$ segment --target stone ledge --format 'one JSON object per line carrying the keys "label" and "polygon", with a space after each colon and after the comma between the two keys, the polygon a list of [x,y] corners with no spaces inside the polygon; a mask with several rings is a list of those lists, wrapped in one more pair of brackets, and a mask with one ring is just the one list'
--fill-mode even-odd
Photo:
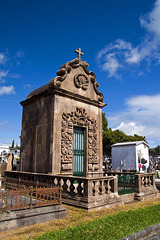
{"label": "stone ledge", "polygon": [[37,224],[47,221],[57,219],[59,219],[68,215],[67,210],[63,205],[53,205],[55,206],[40,207],[32,209],[28,209],[22,210],[12,211],[8,213],[6,212],[0,215],[0,231],[5,231],[26,226]]}
{"label": "stone ledge", "polygon": [[151,226],[147,228],[142,230],[142,231],[135,233],[130,236],[128,236],[120,240],[134,240],[144,237],[152,232],[156,230],[160,230],[160,223],[158,224],[156,224]]}

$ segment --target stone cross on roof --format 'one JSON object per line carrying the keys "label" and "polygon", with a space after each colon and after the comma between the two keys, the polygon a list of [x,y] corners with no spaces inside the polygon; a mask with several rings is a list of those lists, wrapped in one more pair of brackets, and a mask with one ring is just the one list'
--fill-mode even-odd
{"label": "stone cross on roof", "polygon": [[79,49],[74,51],[78,54],[78,59],[81,60],[81,55],[85,55],[81,52],[81,48],[77,48]]}

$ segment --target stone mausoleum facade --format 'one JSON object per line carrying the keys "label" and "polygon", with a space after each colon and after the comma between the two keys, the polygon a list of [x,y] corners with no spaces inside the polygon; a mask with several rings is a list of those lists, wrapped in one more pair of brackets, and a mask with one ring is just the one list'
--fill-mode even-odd
{"label": "stone mausoleum facade", "polygon": [[60,174],[66,174],[76,176],[85,176],[83,177],[98,176],[103,173],[102,164],[103,166],[102,145],[102,109],[105,105],[103,95],[97,88],[99,86],[95,74],[87,69],[88,63],[82,61],[80,57],[81,53],[80,49],[76,50],[79,57],[63,65],[62,65],[55,78],[51,79],[47,84],[35,90],[29,94],[25,100],[21,102],[23,109],[21,141],[21,171],[26,172]]}

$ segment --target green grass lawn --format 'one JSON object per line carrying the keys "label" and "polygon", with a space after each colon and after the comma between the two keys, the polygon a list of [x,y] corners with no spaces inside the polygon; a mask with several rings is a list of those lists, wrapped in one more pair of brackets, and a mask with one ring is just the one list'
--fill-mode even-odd
{"label": "green grass lawn", "polygon": [[58,230],[46,233],[39,237],[35,238],[36,240],[51,239],[62,239],[60,240],[67,239],[83,240],[92,239],[105,239],[109,240],[114,239],[112,240],[120,239],[126,236],[142,230],[147,227],[160,222],[160,203],[150,207],[146,207],[138,209],[120,212],[116,214],[103,217],[90,222],[81,224],[75,227],[69,227],[64,230]]}

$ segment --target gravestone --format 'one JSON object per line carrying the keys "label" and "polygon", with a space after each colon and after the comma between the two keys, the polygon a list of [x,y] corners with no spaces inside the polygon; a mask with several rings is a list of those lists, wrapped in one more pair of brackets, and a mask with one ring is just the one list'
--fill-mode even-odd
{"label": "gravestone", "polygon": [[97,90],[99,86],[94,73],[88,70],[88,63],[81,60],[81,55],[83,55],[80,48],[74,52],[77,52],[79,57],[63,65],[62,65],[55,78],[51,79],[47,84],[35,90],[29,94],[25,100],[21,102],[23,109],[21,141],[21,171],[28,172],[32,172],[58,174],[65,174],[77,176],[83,176],[87,177],[92,176],[97,176],[103,172],[102,141],[102,108],[107,104],[103,103],[103,94]]}
{"label": "gravestone", "polygon": [[7,164],[6,169],[7,171],[11,171],[13,167],[12,168],[13,164],[13,154],[11,153],[9,153],[7,159]]}

